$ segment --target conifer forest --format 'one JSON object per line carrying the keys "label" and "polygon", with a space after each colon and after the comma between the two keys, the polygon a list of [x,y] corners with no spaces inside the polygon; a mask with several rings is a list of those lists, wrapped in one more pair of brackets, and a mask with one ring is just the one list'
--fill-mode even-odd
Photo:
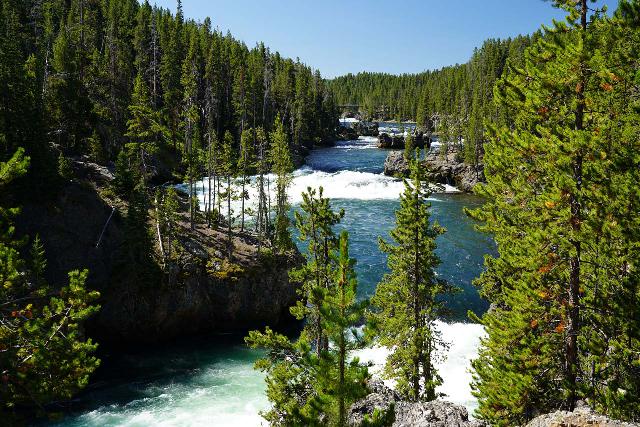
{"label": "conifer forest", "polygon": [[[515,5],[489,0],[476,19],[488,21],[495,36],[479,38],[480,28],[453,29],[426,24],[441,12],[463,21],[470,12],[462,4],[408,1],[400,15],[388,15],[389,3],[347,6],[333,1],[312,6],[295,2],[167,0],[0,0],[0,426],[531,426],[640,426],[640,0],[525,0]],[[413,54],[371,66],[364,53],[339,56],[354,44],[365,52],[376,39],[381,57],[402,39]],[[377,12],[389,22],[383,42],[366,29]],[[517,11],[511,23],[490,14],[492,6]],[[328,13],[336,19],[331,37],[316,25]],[[415,42],[448,33],[437,50]],[[414,17],[424,20],[424,26],[391,24]],[[459,40],[474,40],[474,49],[460,53]],[[355,27],[339,30],[343,13]],[[360,27],[370,36],[348,39]]]}

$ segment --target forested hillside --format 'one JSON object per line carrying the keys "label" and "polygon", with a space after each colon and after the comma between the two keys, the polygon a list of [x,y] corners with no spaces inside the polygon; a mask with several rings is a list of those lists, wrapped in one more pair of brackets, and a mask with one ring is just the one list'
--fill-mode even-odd
{"label": "forested hillside", "polygon": [[484,141],[483,120],[500,121],[506,120],[504,109],[493,103],[493,86],[505,69],[507,63],[517,66],[522,65],[525,48],[541,36],[539,32],[531,36],[521,36],[507,40],[493,39],[485,41],[481,48],[475,50],[470,60],[465,64],[449,66],[438,70],[414,74],[396,75],[366,72],[342,76],[328,81],[328,85],[335,94],[338,105],[358,105],[369,119],[415,120],[419,126],[432,131],[436,129],[443,141],[470,141],[465,147],[464,160],[472,165],[479,161]]}
{"label": "forested hillside", "polygon": [[[261,44],[251,48],[227,34],[221,34],[209,19],[199,22],[183,19],[181,1],[177,1],[177,14],[134,0],[1,0],[0,5],[0,373],[0,418],[37,407],[41,413],[49,401],[68,398],[85,386],[100,361],[93,355],[97,345],[84,334],[84,320],[98,311],[98,293],[84,289],[89,272],[70,272],[68,285],[45,282],[48,261],[57,269],[68,252],[104,248],[103,236],[110,223],[124,224],[124,238],[114,250],[123,259],[111,277],[113,288],[126,282],[156,288],[177,269],[179,223],[182,219],[176,191],[160,184],[190,181],[187,224],[194,230],[196,221],[225,230],[229,263],[233,257],[232,220],[221,216],[222,199],[246,198],[231,189],[231,179],[258,171],[282,173],[291,169],[289,152],[300,154],[315,144],[333,141],[338,112],[321,75],[298,60],[284,58]],[[69,231],[69,217],[82,221],[83,211],[91,217],[76,229],[103,228],[71,240],[73,246],[63,253],[47,254],[42,243]],[[199,215],[194,182],[205,175],[211,177],[206,216]],[[268,189],[259,207],[259,232],[273,237]],[[78,177],[78,170],[98,171],[102,184]],[[24,205],[32,214],[25,222],[33,228],[14,226]],[[285,216],[287,205],[278,180],[278,213]],[[77,200],[94,200],[93,207],[82,206]],[[113,212],[96,225],[106,207]],[[52,218],[57,218],[50,229],[41,229]],[[270,146],[279,147],[278,155],[272,156]],[[288,223],[276,216],[286,232]],[[244,231],[244,204],[240,230]],[[106,253],[105,258],[117,257],[115,253]],[[33,227],[43,234],[40,240]]]}
{"label": "forested hillside", "polygon": [[[205,147],[211,137],[230,132],[237,147],[242,130],[262,126],[269,131],[278,113],[295,146],[329,140],[333,137],[335,113],[333,102],[319,74],[298,61],[284,58],[260,44],[251,49],[228,34],[221,34],[208,19],[201,23],[184,20],[179,0],[177,14],[133,0],[5,0],[1,5],[2,25],[2,111],[0,131],[6,142],[1,146],[0,159],[5,160],[20,146],[27,147],[27,154],[35,157],[86,154],[99,163],[114,160],[125,145],[142,136],[153,136],[151,149],[168,150],[180,159],[192,163],[184,154],[188,148],[197,152]],[[30,173],[44,173],[42,167],[35,166]],[[141,123],[134,126],[127,122],[133,118]]]}

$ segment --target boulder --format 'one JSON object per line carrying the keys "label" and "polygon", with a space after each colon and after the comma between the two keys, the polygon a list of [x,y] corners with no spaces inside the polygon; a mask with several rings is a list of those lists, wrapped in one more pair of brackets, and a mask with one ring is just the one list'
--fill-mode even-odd
{"label": "boulder", "polygon": [[[483,164],[476,167],[460,162],[456,153],[450,153],[444,158],[437,153],[429,153],[421,164],[427,169],[429,178],[437,183],[456,186],[460,190],[464,192],[471,192],[476,184],[484,181]],[[384,174],[388,176],[402,177],[406,177],[409,172],[408,164],[402,152],[397,151],[389,153],[385,160],[384,167]]]}
{"label": "boulder", "polygon": [[354,124],[354,128],[359,135],[363,136],[367,136],[374,137],[379,135],[379,128],[378,123],[374,122],[358,122]]}
{"label": "boulder", "polygon": [[409,166],[404,156],[404,153],[400,151],[393,151],[388,154],[385,160],[384,165],[384,174],[388,176],[400,177],[404,177],[408,175],[409,171]]}
{"label": "boulder", "polygon": [[378,145],[377,143],[378,148],[389,149],[399,149],[404,148],[404,136],[396,134],[391,135],[383,132],[378,137]]}
{"label": "boulder", "polygon": [[[378,148],[389,149],[404,149],[405,145],[405,136],[401,134],[389,134],[384,132],[378,135]],[[430,139],[426,135],[421,132],[413,133],[414,142],[415,146],[422,149],[426,146],[428,148],[430,145]]]}
{"label": "boulder", "polygon": [[337,140],[342,141],[357,140],[359,136],[357,131],[356,130],[349,127],[343,126],[339,126],[339,127],[337,131]]}
{"label": "boulder", "polygon": [[468,427],[483,427],[485,423],[469,419],[468,412],[463,406],[440,400],[436,400],[429,402],[414,402],[402,401],[396,392],[388,388],[382,382],[374,381],[370,384],[371,393],[361,400],[352,405],[348,414],[348,425],[353,426],[360,426],[367,417],[371,418],[376,410],[385,421],[381,424],[397,427],[421,426],[428,427],[443,427],[447,426]]}
{"label": "boulder", "polygon": [[591,427],[595,426],[604,427],[639,427],[638,423],[631,423],[614,420],[602,415],[597,414],[586,405],[581,405],[572,412],[564,411],[558,411],[551,413],[538,416],[528,423],[525,427],[562,427],[566,426],[577,427]]}

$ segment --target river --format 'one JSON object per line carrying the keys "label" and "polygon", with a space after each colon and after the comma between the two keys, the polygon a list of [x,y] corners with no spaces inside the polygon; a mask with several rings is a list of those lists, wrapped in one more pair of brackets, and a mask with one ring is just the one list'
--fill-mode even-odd
{"label": "river", "polygon": [[[268,406],[263,375],[252,369],[253,362],[261,353],[244,347],[241,336],[219,335],[214,337],[189,339],[178,343],[130,351],[106,357],[96,379],[97,383],[78,397],[75,412],[49,425],[64,426],[197,426],[202,425],[243,427],[265,424],[257,413]],[[372,295],[379,280],[387,270],[385,257],[378,249],[378,236],[386,237],[394,224],[394,211],[399,206],[398,197],[403,188],[402,182],[382,175],[383,164],[387,151],[377,149],[373,138],[363,138],[357,141],[340,142],[336,147],[315,149],[307,159],[307,165],[295,172],[289,195],[294,209],[301,199],[300,193],[310,186],[322,185],[334,208],[344,208],[346,214],[340,226],[350,231],[351,255],[358,260],[356,268],[359,281],[359,296],[364,298]],[[479,314],[488,308],[470,282],[481,272],[484,255],[495,250],[491,238],[477,232],[472,221],[463,214],[462,207],[477,207],[481,202],[475,196],[451,193],[432,195],[432,217],[447,229],[447,233],[439,237],[437,252],[442,261],[437,273],[463,290],[448,302],[455,315],[439,324],[445,339],[451,346],[447,359],[438,365],[444,383],[439,390],[447,395],[446,399],[466,406],[472,411],[476,405],[468,384],[470,380],[469,361],[475,356],[483,328],[466,320],[467,309]],[[369,348],[358,353],[361,358],[375,362],[374,372],[384,363],[385,349]]]}

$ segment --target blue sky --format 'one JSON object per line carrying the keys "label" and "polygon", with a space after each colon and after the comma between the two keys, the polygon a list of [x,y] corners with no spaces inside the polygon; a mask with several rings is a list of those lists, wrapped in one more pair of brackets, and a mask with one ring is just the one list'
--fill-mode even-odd
{"label": "blue sky", "polygon": [[[252,46],[259,41],[285,56],[300,59],[307,64],[320,70],[324,77],[333,77],[351,72],[372,71],[395,73],[412,73],[467,61],[475,47],[480,46],[484,39],[495,37],[501,38],[534,32],[543,23],[550,23],[552,19],[562,17],[563,13],[541,0],[285,0],[183,0],[184,16],[201,21],[207,16],[211,17],[214,26],[225,32],[229,30],[237,38]],[[175,11],[176,0],[149,0]],[[617,2],[609,0],[610,5]]]}

